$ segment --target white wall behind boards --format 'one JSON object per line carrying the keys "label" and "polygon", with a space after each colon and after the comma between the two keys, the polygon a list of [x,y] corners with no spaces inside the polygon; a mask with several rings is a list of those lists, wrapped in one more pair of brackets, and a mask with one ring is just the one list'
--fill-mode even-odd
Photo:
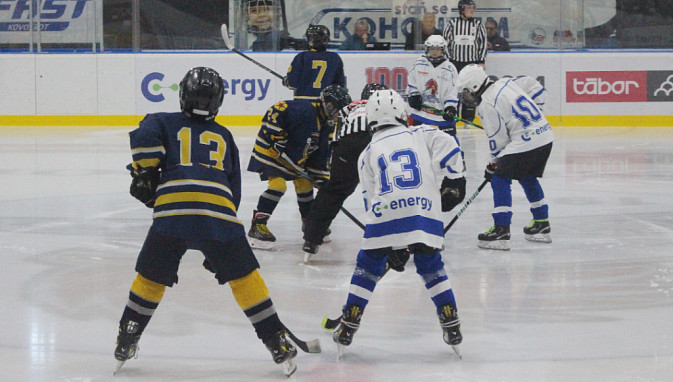
{"label": "white wall behind boards", "polygon": [[[73,116],[141,116],[150,112],[178,110],[178,84],[188,69],[195,66],[210,66],[222,74],[228,91],[220,114],[239,116],[260,116],[276,101],[293,97],[291,91],[283,87],[279,79],[232,52],[215,53],[73,54],[0,54],[0,125],[4,125],[2,116],[68,115]],[[544,112],[551,116],[673,116],[673,52],[652,52],[568,53],[555,51],[550,53],[538,52],[490,53],[487,59],[487,72],[498,76],[526,74],[543,80],[550,97]],[[368,81],[383,82],[396,89],[405,90],[408,70],[420,53],[408,52],[368,53],[342,53],[351,96],[358,99],[362,88]],[[282,75],[286,72],[295,52],[249,54],[255,59]]]}

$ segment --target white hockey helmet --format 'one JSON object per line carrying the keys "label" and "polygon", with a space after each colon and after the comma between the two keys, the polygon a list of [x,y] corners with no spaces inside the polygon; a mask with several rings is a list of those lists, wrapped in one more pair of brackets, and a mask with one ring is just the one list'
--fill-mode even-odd
{"label": "white hockey helmet", "polygon": [[480,65],[476,64],[471,64],[464,67],[460,72],[457,79],[456,84],[457,89],[459,94],[465,89],[472,93],[477,93],[478,91],[487,80],[488,76]]}
{"label": "white hockey helmet", "polygon": [[[424,43],[425,47],[425,57],[433,64],[437,65],[445,61],[447,58],[446,52],[447,44],[446,40],[440,35],[431,35],[426,39]],[[441,55],[435,57],[431,56],[430,52],[430,48],[439,48],[441,51]]]}
{"label": "white hockey helmet", "polygon": [[468,106],[475,107],[481,103],[481,97],[484,92],[493,81],[489,79],[482,66],[475,64],[471,64],[464,67],[460,72],[456,81],[456,87],[459,99],[464,105]]}
{"label": "white hockey helmet", "polygon": [[366,107],[367,126],[371,128],[374,132],[386,127],[402,125],[408,126],[408,118],[406,110],[406,104],[402,97],[395,91],[391,89],[376,90],[369,98]]}

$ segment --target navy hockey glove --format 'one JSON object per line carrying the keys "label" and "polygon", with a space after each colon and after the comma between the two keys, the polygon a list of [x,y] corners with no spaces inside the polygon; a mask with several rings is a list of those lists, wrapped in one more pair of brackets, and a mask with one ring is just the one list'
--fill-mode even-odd
{"label": "navy hockey glove", "polygon": [[288,76],[285,76],[282,81],[283,86],[288,87],[286,88],[291,88],[290,83],[289,85],[289,80]]}
{"label": "navy hockey glove", "polygon": [[484,174],[484,178],[489,181],[491,180],[497,168],[497,163],[489,163],[486,167]]}
{"label": "navy hockey glove", "polygon": [[421,110],[422,104],[422,99],[420,94],[419,93],[416,93],[409,95],[408,100],[410,107],[417,110]]}
{"label": "navy hockey glove", "polygon": [[155,200],[156,190],[158,186],[160,175],[159,169],[154,167],[146,167],[148,168],[131,169],[131,176],[133,177],[130,188],[130,194],[144,204],[149,208],[153,208]]}
{"label": "navy hockey glove", "polygon": [[443,116],[444,120],[449,121],[454,121],[455,118],[457,114],[457,108],[451,105],[450,106],[445,107]]}
{"label": "navy hockey glove", "polygon": [[387,264],[388,268],[392,269],[398,272],[403,272],[405,268],[404,268],[406,264],[410,257],[410,251],[407,249],[402,249],[400,250],[393,250],[389,255],[387,260]]}
{"label": "navy hockey glove", "polygon": [[466,179],[463,177],[455,179],[450,179],[445,177],[440,188],[441,198],[441,209],[444,213],[450,211],[464,200],[466,188]]}

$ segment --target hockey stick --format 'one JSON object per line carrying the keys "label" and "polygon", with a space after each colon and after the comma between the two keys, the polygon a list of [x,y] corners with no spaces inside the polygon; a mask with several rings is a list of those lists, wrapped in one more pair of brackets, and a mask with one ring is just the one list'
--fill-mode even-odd
{"label": "hockey stick", "polygon": [[[458,122],[462,122],[464,123],[480,129],[484,130],[483,126],[474,123],[456,116],[454,116],[453,119]],[[439,115],[443,115],[445,114],[443,110],[441,110],[425,105],[421,105],[423,109],[424,108],[428,109],[428,110],[436,113]]]}
{"label": "hockey stick", "polygon": [[325,314],[323,318],[322,324],[322,328],[328,330],[332,330],[336,329],[339,324],[342,317],[343,316],[340,316],[335,319],[331,319]]}
{"label": "hockey stick", "polygon": [[286,327],[285,329],[288,335],[293,342],[303,351],[307,353],[320,353],[321,349],[320,344],[318,339],[314,339],[307,342],[303,341],[298,338]]}
{"label": "hockey stick", "polygon": [[465,203],[451,221],[444,229],[444,233],[445,235],[448,231],[455,223],[467,208],[474,200],[486,185],[490,181],[486,178],[480,185],[477,189],[472,195]]}
{"label": "hockey stick", "polygon": [[465,120],[459,117],[454,117],[454,121],[455,120],[459,122],[463,122],[464,123],[480,129],[484,130],[484,127],[480,125],[474,123],[467,120]]}
{"label": "hockey stick", "polygon": [[[306,173],[288,157],[286,153],[281,153],[279,159],[282,159],[290,167],[286,166],[286,167],[290,168],[294,171],[300,176],[310,181],[313,186],[317,187],[313,179]],[[348,217],[357,225],[364,230],[365,228],[364,224],[359,221],[358,219],[342,206],[340,210]]]}
{"label": "hockey stick", "polygon": [[235,48],[229,38],[228,33],[227,25],[222,23],[221,28],[221,34],[225,44],[227,48],[253,63],[266,71],[282,80],[284,80],[283,76],[257,61]]}

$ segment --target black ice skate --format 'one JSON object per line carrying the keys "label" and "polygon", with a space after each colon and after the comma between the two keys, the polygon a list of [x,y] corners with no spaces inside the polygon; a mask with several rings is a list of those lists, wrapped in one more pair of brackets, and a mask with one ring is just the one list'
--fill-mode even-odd
{"label": "black ice skate", "polygon": [[315,244],[308,241],[305,241],[304,246],[303,244],[304,259],[304,263],[308,263],[308,262],[312,256],[313,255],[318,253],[320,245],[319,244]]}
{"label": "black ice skate", "polygon": [[443,340],[450,345],[459,358],[463,359],[458,346],[462,341],[462,335],[460,331],[460,320],[457,314],[457,310],[449,305],[442,306],[438,312],[439,321],[443,331]]}
{"label": "black ice skate", "polygon": [[287,338],[285,330],[281,330],[263,342],[270,352],[275,363],[278,364],[282,364],[285,375],[289,377],[295,372],[297,367],[294,360],[297,354],[297,350]]}
{"label": "black ice skate", "polygon": [[542,220],[531,220],[528,226],[524,227],[523,231],[525,235],[525,239],[534,242],[550,243],[552,242],[550,233],[551,231],[550,225],[548,219]]}
{"label": "black ice skate", "polygon": [[479,239],[478,247],[481,248],[487,249],[506,250],[510,250],[510,237],[511,237],[509,225],[495,225],[487,231],[478,235],[478,241]]}
{"label": "black ice skate", "polygon": [[132,358],[137,358],[138,346],[138,342],[140,338],[140,333],[138,333],[138,323],[133,321],[129,321],[124,324],[120,325],[119,332],[117,339],[116,348],[114,354],[118,363],[112,375],[116,375],[126,361]]}
{"label": "black ice skate", "polygon": [[363,312],[359,306],[352,305],[344,307],[344,308],[340,323],[333,334],[333,339],[336,344],[337,342],[338,354],[337,358],[341,359],[346,346],[348,346],[352,343],[353,337],[359,328],[360,323]]}
{"label": "black ice skate", "polygon": [[[323,237],[322,241],[323,243],[327,243],[331,242],[331,229],[329,228],[327,228]],[[302,218],[302,233],[304,233],[305,232],[306,218]]]}
{"label": "black ice skate", "polygon": [[273,246],[276,239],[274,235],[269,230],[266,225],[271,215],[254,210],[251,228],[248,232],[249,241],[252,248],[261,249],[271,249]]}

